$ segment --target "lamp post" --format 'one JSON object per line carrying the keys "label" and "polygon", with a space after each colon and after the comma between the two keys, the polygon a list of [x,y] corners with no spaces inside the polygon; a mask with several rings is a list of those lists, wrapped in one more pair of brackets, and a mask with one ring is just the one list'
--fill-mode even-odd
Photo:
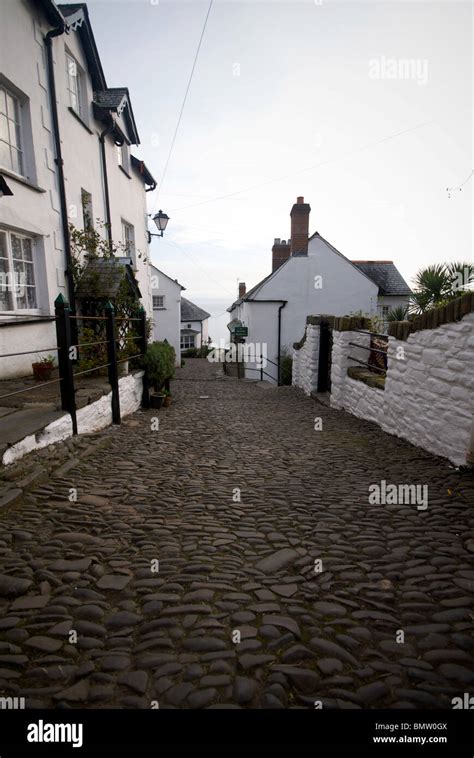
{"label": "lamp post", "polygon": [[163,234],[167,226],[169,219],[168,215],[160,209],[153,217],[153,221],[154,221],[159,233],[158,234],[152,233],[148,231],[148,242],[151,243],[151,237],[163,237]]}

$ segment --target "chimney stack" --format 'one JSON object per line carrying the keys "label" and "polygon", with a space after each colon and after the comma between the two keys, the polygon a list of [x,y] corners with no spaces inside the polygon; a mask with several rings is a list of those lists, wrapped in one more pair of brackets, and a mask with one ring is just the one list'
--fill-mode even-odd
{"label": "chimney stack", "polygon": [[239,286],[238,284],[239,290],[239,298],[243,298],[246,293],[246,284],[243,282],[239,282]]}
{"label": "chimney stack", "polygon": [[299,254],[308,255],[309,216],[311,209],[309,204],[304,202],[304,197],[298,196],[296,202],[293,206],[290,213],[291,219],[291,256]]}
{"label": "chimney stack", "polygon": [[290,257],[290,242],[288,239],[288,243],[284,240],[280,240],[280,238],[274,238],[274,244],[272,248],[272,272],[276,270],[283,263]]}

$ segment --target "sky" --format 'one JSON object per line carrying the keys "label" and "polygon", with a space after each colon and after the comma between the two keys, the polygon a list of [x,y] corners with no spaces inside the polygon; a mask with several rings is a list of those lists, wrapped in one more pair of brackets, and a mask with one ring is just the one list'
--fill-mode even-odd
{"label": "sky", "polygon": [[392,259],[408,282],[420,267],[445,260],[472,260],[473,143],[472,8],[471,2],[399,0],[395,2],[322,0],[250,0],[213,0],[171,156],[170,149],[209,5],[209,0],[89,0],[88,7],[108,86],[128,86],[142,144],[132,151],[145,162],[159,184],[159,190],[148,194],[150,213],[162,209],[171,217],[164,238],[152,240],[151,261],[186,287],[185,296],[211,312],[210,333],[214,341],[227,336],[228,307],[236,297],[239,279],[251,287],[271,271],[271,248],[275,237],[286,239],[290,232],[289,211],[300,194],[311,204],[310,233],[318,231],[349,259]]}

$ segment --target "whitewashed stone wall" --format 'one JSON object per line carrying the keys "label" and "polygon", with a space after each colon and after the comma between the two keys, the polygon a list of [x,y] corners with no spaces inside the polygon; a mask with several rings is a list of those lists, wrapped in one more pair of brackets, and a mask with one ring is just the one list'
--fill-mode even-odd
{"label": "whitewashed stone wall", "polygon": [[[51,423],[39,432],[29,436],[7,449],[3,455],[2,464],[9,464],[21,458],[29,452],[63,441],[72,435],[72,425],[70,415],[66,414]],[[82,434],[96,432],[112,424],[111,392],[93,403],[78,410],[77,415],[78,433]],[[120,406],[122,418],[136,411],[141,405],[143,382],[143,372],[140,371],[119,379]]]}
{"label": "whitewashed stone wall", "polygon": [[320,335],[320,325],[306,324],[306,337],[304,343],[300,349],[293,349],[292,384],[302,389],[308,395],[317,391],[319,355]]}
{"label": "whitewashed stone wall", "polygon": [[349,346],[349,342],[362,342],[364,335],[351,331],[334,332],[333,337],[331,406],[348,411],[359,417],[378,423],[384,431],[401,437],[433,453],[447,458],[457,465],[465,465],[469,449],[474,410],[474,313],[469,313],[460,321],[444,324],[434,329],[424,329],[411,334],[406,341],[389,338],[387,377],[384,390],[370,387],[347,376],[347,366],[356,364],[348,360],[348,354],[358,358],[362,352],[366,361],[368,352]]}

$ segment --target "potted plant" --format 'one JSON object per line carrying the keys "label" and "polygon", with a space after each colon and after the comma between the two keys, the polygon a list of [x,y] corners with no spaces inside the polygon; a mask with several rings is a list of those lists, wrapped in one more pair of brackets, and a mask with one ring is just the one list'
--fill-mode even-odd
{"label": "potted plant", "polygon": [[168,387],[164,388],[165,386],[174,375],[175,359],[175,353],[174,348],[167,343],[167,341],[161,342],[154,342],[149,345],[146,353],[143,359],[143,363],[146,374],[146,381],[154,387],[154,392],[150,394],[150,405],[154,408],[160,408],[163,404],[165,397],[165,391],[169,392]]}
{"label": "potted plant", "polygon": [[52,373],[54,369],[54,356],[50,355],[39,359],[39,361],[32,363],[33,376],[36,381],[49,381],[51,377]]}
{"label": "potted plant", "polygon": [[163,407],[169,407],[171,404],[172,400],[172,396],[170,391],[165,389],[164,394]]}

